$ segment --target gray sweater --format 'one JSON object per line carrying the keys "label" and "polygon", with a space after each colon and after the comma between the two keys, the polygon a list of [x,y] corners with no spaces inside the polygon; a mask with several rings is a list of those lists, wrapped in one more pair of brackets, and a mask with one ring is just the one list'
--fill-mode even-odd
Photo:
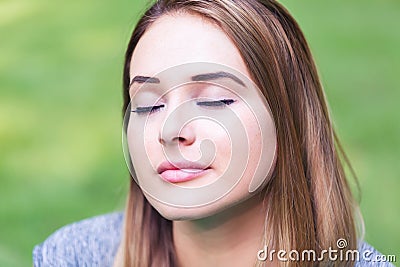
{"label": "gray sweater", "polygon": [[[112,266],[121,238],[123,223],[123,212],[117,212],[103,215],[91,218],[65,226],[58,230],[50,236],[42,243],[36,246],[33,251],[33,263],[34,267],[51,266],[63,267],[82,266],[87,266],[91,267],[98,266]],[[356,262],[355,267],[393,267],[391,263],[378,260],[382,255],[371,246],[365,242],[360,242],[358,250],[360,259]]]}

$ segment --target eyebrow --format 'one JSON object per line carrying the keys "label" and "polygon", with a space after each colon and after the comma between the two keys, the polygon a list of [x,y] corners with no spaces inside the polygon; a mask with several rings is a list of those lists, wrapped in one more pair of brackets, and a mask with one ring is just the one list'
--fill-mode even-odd
{"label": "eyebrow", "polygon": [[141,76],[135,76],[132,80],[130,84],[130,87],[133,83],[137,82],[138,83],[152,83],[159,84],[160,82],[160,80],[159,79],[155,77]]}
{"label": "eyebrow", "polygon": [[220,72],[210,73],[201,74],[197,75],[191,77],[192,81],[206,81],[213,80],[221,78],[227,78],[231,79],[237,83],[245,87],[245,85],[243,81],[233,74],[227,72],[221,71]]}
{"label": "eyebrow", "polygon": [[[243,81],[233,74],[227,72],[221,71],[219,72],[211,73],[199,74],[191,77],[192,82],[193,81],[207,81],[214,80],[222,78],[228,78],[245,87],[245,85]],[[139,84],[146,83],[150,83],[159,84],[160,80],[159,79],[155,77],[141,76],[135,76],[132,80],[130,84],[130,86],[134,83],[141,83]]]}

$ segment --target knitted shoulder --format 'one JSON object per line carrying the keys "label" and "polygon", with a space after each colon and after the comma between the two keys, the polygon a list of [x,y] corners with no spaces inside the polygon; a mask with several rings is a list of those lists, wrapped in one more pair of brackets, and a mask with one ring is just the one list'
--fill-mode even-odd
{"label": "knitted shoulder", "polygon": [[369,244],[365,242],[360,242],[358,247],[359,257],[358,261],[356,262],[355,267],[394,267],[394,265],[388,261],[390,260],[390,259],[382,254]]}
{"label": "knitted shoulder", "polygon": [[111,266],[121,240],[123,220],[123,212],[117,212],[90,218],[64,226],[52,234],[42,243],[36,246],[33,251],[33,264],[35,267],[44,266]]}

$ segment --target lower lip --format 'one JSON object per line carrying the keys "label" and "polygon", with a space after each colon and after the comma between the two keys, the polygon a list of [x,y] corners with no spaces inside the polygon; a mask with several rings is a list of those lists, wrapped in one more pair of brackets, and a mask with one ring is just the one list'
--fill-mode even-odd
{"label": "lower lip", "polygon": [[162,179],[168,182],[173,183],[179,183],[189,181],[199,177],[199,176],[203,175],[209,171],[209,169],[201,170],[197,170],[199,169],[193,170],[178,169],[176,170],[167,170],[161,173],[160,175]]}

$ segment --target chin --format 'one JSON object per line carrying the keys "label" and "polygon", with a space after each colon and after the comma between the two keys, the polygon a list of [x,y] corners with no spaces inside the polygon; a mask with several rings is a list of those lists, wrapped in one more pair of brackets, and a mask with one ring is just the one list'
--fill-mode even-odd
{"label": "chin", "polygon": [[167,205],[153,200],[149,200],[151,205],[160,213],[160,215],[166,219],[173,221],[195,220],[205,218],[213,215],[221,211],[222,208],[213,207],[213,205],[201,206],[202,207],[192,208],[176,207]]}
{"label": "chin", "polygon": [[229,198],[223,198],[216,201],[210,204],[198,207],[187,208],[183,207],[177,207],[168,205],[164,203],[158,201],[150,197],[146,197],[152,206],[158,211],[160,215],[166,219],[173,221],[196,220],[203,219],[215,215],[222,213],[228,210],[232,207],[237,205],[247,200],[250,196],[248,195],[234,201],[229,201]]}

